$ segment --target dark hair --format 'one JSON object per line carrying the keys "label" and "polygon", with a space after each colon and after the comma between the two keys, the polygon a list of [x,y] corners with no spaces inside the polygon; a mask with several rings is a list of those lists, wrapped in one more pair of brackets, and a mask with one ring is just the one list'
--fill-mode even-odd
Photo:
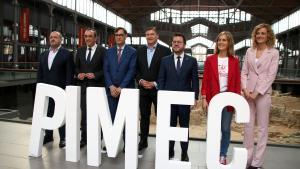
{"label": "dark hair", "polygon": [[185,36],[181,33],[174,33],[172,37],[172,41],[174,37],[182,37],[183,39],[184,44],[186,44],[186,40]]}
{"label": "dark hair", "polygon": [[158,34],[157,30],[155,26],[150,26],[152,27],[147,27],[145,32],[150,31],[148,30],[152,30],[157,34]]}
{"label": "dark hair", "polygon": [[97,31],[96,30],[92,28],[89,28],[85,30],[88,31],[89,31],[94,33],[94,37],[97,37]]}
{"label": "dark hair", "polygon": [[121,27],[117,27],[114,32],[115,33],[116,33],[120,30],[123,30],[124,34],[127,35],[127,32],[125,28]]}

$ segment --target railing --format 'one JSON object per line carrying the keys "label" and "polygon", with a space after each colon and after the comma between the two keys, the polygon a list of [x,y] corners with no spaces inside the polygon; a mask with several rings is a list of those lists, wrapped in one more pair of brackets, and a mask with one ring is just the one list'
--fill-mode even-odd
{"label": "railing", "polygon": [[23,80],[36,79],[37,75],[38,62],[0,62],[0,81],[8,81]]}
{"label": "railing", "polygon": [[[38,62],[0,62],[0,80],[12,80],[27,79],[31,79],[36,78],[36,72],[38,68]],[[283,79],[296,80],[300,80],[300,69],[292,69],[280,68],[278,71],[276,80],[277,79]],[[203,65],[202,63],[198,63],[198,68],[199,78],[201,78],[203,73]]]}
{"label": "railing", "polygon": [[277,79],[285,79],[296,80],[300,80],[300,69],[292,69],[280,68],[278,71],[277,75]]}
{"label": "railing", "polygon": [[25,72],[32,71],[37,71],[39,63],[37,62],[0,62],[0,71],[7,71],[5,70],[12,71],[23,71],[21,72],[27,71]]}

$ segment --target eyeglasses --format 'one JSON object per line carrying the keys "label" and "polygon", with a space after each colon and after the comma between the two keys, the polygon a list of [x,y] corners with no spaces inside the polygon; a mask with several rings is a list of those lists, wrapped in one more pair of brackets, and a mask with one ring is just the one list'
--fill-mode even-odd
{"label": "eyeglasses", "polygon": [[179,41],[172,41],[173,44],[183,44],[183,42]]}
{"label": "eyeglasses", "polygon": [[113,34],[116,36],[124,36],[124,34]]}

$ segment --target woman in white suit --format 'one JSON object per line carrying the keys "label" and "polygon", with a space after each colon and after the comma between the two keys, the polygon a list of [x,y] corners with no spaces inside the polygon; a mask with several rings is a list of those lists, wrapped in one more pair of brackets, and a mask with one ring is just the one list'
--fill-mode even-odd
{"label": "woman in white suit", "polygon": [[[261,168],[263,164],[263,160],[265,152],[268,139],[268,130],[269,118],[271,103],[272,84],[276,76],[278,68],[279,54],[278,50],[274,49],[275,40],[275,36],[272,29],[270,25],[266,24],[258,24],[254,29],[252,33],[252,47],[247,50],[244,61],[241,74],[241,81],[242,91],[244,96],[247,100],[249,104],[250,108],[250,122],[245,125],[244,144],[248,152],[248,156],[247,169],[257,169]],[[255,120],[257,125],[258,129],[256,153],[254,155],[254,142]]]}

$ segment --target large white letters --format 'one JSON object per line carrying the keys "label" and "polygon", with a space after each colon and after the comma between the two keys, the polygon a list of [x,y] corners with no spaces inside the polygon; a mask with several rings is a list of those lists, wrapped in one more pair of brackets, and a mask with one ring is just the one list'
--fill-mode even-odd
{"label": "large white letters", "polygon": [[[125,123],[126,128],[125,169],[137,169],[138,121],[139,93],[138,89],[122,89],[115,119],[113,124],[110,113],[106,93],[104,88],[92,87],[87,88],[87,98],[81,98],[82,99],[87,99],[87,164],[93,166],[99,166],[101,163],[101,137],[100,130],[102,127],[104,139],[107,149],[107,153],[109,157],[116,157]],[[74,86],[67,86],[66,91],[56,86],[38,83],[36,91],[31,132],[29,147],[29,155],[35,157],[41,156],[44,131],[46,129],[52,130],[60,127],[66,122],[66,161],[77,162],[80,158],[80,150],[79,143],[80,137],[80,87]],[[242,148],[234,148],[234,154],[232,162],[226,166],[219,163],[220,142],[221,112],[224,107],[229,105],[234,107],[236,111],[236,122],[241,123],[245,123],[249,121],[249,106],[246,100],[242,96],[232,93],[227,92],[216,95],[211,101],[208,110],[207,135],[207,152],[206,161],[208,169],[234,169],[246,167],[247,153],[246,149]],[[178,161],[169,160],[169,153],[168,149],[170,140],[179,141],[188,141],[188,129],[184,128],[170,127],[170,113],[171,104],[190,105],[194,105],[194,92],[165,91],[158,91],[157,120],[156,154],[155,169],[164,169],[168,168],[177,169],[191,169],[191,163]],[[48,100],[51,96],[55,102],[54,117],[47,117]]]}
{"label": "large white letters", "polygon": [[170,127],[171,104],[190,105],[194,105],[194,93],[192,92],[165,91],[164,91],[158,91],[157,110],[157,120],[156,137],[156,152],[155,169],[191,169],[191,162],[183,162],[179,161],[169,160],[169,140],[180,141],[188,141],[188,129],[184,128]]}
{"label": "large white letters", "polygon": [[101,162],[99,155],[99,148],[101,147],[100,136],[100,129],[99,118],[100,121],[107,150],[108,157],[116,157],[118,150],[125,122],[126,126],[126,133],[125,160],[125,169],[137,169],[137,161],[138,119],[138,112],[139,94],[137,89],[122,89],[114,122],[114,125],[112,122],[106,95],[104,88],[91,87],[87,89],[87,112],[88,110],[87,118],[87,146],[88,152],[87,156],[88,160],[88,165],[99,166]]}
{"label": "large white letters", "polygon": [[80,159],[80,143],[79,145],[80,139],[80,119],[81,114],[80,105],[80,87],[74,86],[67,86],[66,91],[66,143],[66,161],[74,162],[78,162]]}
{"label": "large white letters", "polygon": [[[44,84],[42,83],[38,83],[36,89],[36,93],[34,105],[32,124],[30,140],[29,147],[29,156],[31,156],[36,157],[41,156],[42,150],[42,144],[44,137],[44,130],[47,129],[52,130],[58,128],[64,124],[65,122],[65,107],[66,109],[65,102],[66,104],[65,97],[65,91],[62,89],[56,86]],[[51,117],[47,117],[47,112],[49,97],[53,98],[55,105],[54,114],[52,118]]]}
{"label": "large white letters", "polygon": [[207,154],[206,158],[207,168],[210,169],[237,169],[246,168],[247,156],[247,150],[244,148],[234,148],[233,154],[233,158],[231,163],[227,165],[223,165],[219,163],[220,141],[221,135],[220,130],[221,132],[221,112],[224,107],[229,105],[235,107],[235,113],[236,117],[235,121],[238,123],[245,123],[249,122],[249,118],[250,114],[249,106],[246,100],[241,96],[234,93],[226,92],[219,94],[212,98],[208,110],[207,133],[207,143],[206,154]]}

